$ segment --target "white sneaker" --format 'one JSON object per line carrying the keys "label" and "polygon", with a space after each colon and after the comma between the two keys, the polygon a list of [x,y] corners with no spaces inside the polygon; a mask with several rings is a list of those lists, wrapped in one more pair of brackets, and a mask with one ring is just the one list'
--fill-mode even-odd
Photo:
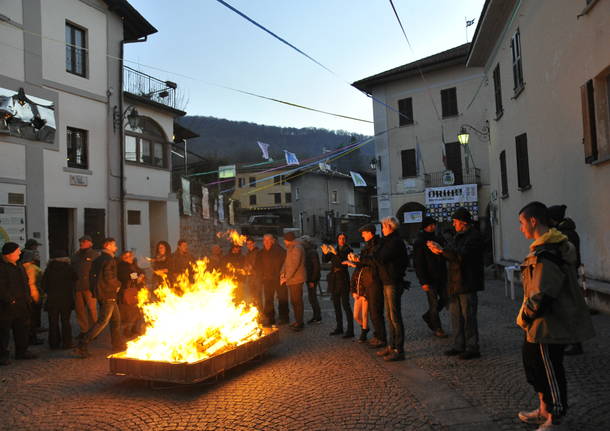
{"label": "white sneaker", "polygon": [[545,423],[547,419],[546,417],[541,415],[539,408],[528,412],[522,411],[521,410],[518,414],[519,419],[523,422],[529,424],[536,424],[540,425]]}

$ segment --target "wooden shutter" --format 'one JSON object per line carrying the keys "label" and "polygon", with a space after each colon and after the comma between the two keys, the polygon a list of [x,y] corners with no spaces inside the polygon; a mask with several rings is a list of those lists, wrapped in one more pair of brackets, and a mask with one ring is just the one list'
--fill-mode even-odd
{"label": "wooden shutter", "polygon": [[583,125],[583,139],[585,158],[585,163],[591,163],[598,159],[597,137],[595,113],[594,94],[593,81],[590,80],[585,84],[580,87]]}
{"label": "wooden shutter", "polygon": [[405,98],[407,99],[402,99],[398,101],[399,117],[399,126],[409,125],[414,123],[413,116],[412,98]]}
{"label": "wooden shutter", "polygon": [[417,172],[416,149],[409,149],[401,151],[402,171],[402,178],[413,177],[417,177]]}
{"label": "wooden shutter", "polygon": [[523,134],[515,137],[516,144],[517,166],[518,186],[519,190],[525,190],[531,187],[530,181],[529,168],[528,154],[527,145],[527,134]]}
{"label": "wooden shutter", "polygon": [[446,89],[441,91],[442,116],[445,117],[455,116],[458,115],[457,102],[457,96],[456,87]]}
{"label": "wooden shutter", "polygon": [[509,195],[508,188],[507,170],[506,161],[506,153],[507,152],[503,151],[500,154],[500,161],[501,183],[501,195],[502,197],[506,197]]}

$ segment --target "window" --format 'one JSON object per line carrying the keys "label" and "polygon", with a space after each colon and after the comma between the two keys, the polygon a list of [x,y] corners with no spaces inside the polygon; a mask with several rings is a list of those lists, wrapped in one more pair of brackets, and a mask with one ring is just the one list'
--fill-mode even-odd
{"label": "window", "polygon": [[99,209],[85,208],[84,213],[84,234],[92,236],[93,242],[93,249],[101,249],[103,240],[106,236],[105,231],[105,209]]}
{"label": "window", "polygon": [[292,194],[290,193],[285,193],[285,203],[291,203],[292,201]]}
{"label": "window", "polygon": [[243,188],[245,185],[245,178],[240,177],[239,179],[238,177],[238,186],[239,188]]}
{"label": "window", "polygon": [[331,193],[331,203],[338,203],[338,192],[335,190],[334,189]]}
{"label": "window", "polygon": [[516,96],[520,92],[524,86],[522,63],[522,50],[520,42],[520,32],[518,28],[515,34],[511,40],[512,62],[513,72],[514,86],[514,90]]}
{"label": "window", "polygon": [[65,27],[66,49],[66,71],[86,78],[87,72],[87,47],[86,38],[87,34],[85,30],[67,22]]}
{"label": "window", "polygon": [[82,169],[88,169],[88,132],[77,128],[67,127],[67,166],[71,168]]}
{"label": "window", "polygon": [[507,171],[506,162],[506,152],[502,151],[500,154],[500,162],[501,184],[501,197],[505,198],[509,196],[508,187]]}
{"label": "window", "polygon": [[275,185],[280,185],[281,183],[281,176],[277,176],[273,177],[274,186]]}
{"label": "window", "polygon": [[274,197],[274,203],[277,204],[281,204],[281,193],[273,193]]}
{"label": "window", "polygon": [[127,221],[128,225],[140,225],[141,223],[141,213],[140,211],[132,210],[128,210],[127,213]]}
{"label": "window", "polygon": [[299,187],[295,187],[295,199],[297,202],[300,198],[300,192]]}
{"label": "window", "polygon": [[399,126],[410,125],[414,123],[413,116],[412,98],[406,98],[398,101],[399,119]]}
{"label": "window", "polygon": [[132,129],[130,125],[127,125],[125,131],[125,160],[131,162],[162,168],[168,168],[168,162],[167,151],[168,145],[163,132],[160,127],[152,120],[147,118],[140,117],[138,126]]}
{"label": "window", "polygon": [[583,126],[583,140],[585,156],[585,163],[596,164],[610,160],[610,65],[591,80],[587,81],[581,88],[581,102]]}
{"label": "window", "polygon": [[494,93],[495,97],[496,118],[499,118],[503,113],[502,95],[501,88],[501,84],[500,71],[499,64],[497,64],[493,72]]}
{"label": "window", "polygon": [[255,194],[251,194],[249,197],[249,204],[252,205],[256,205],[257,203],[257,196]]}
{"label": "window", "polygon": [[529,170],[528,154],[527,145],[527,134],[521,134],[515,138],[516,144],[517,166],[518,188],[520,190],[526,190],[531,188]]}
{"label": "window", "polygon": [[254,177],[249,177],[249,187],[256,187],[256,178]]}
{"label": "window", "polygon": [[416,152],[415,148],[401,151],[402,173],[403,178],[413,177],[417,177],[417,171]]}
{"label": "window", "polygon": [[447,89],[441,90],[441,94],[442,114],[443,118],[458,116],[457,96],[456,87]]}

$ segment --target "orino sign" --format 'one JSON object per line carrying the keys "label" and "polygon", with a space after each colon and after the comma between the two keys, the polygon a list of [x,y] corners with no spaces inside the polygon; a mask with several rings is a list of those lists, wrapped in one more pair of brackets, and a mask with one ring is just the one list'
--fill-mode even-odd
{"label": "orino sign", "polygon": [[460,185],[443,187],[425,188],[425,195],[426,215],[434,217],[439,221],[450,221],[452,213],[459,207],[465,207],[472,213],[474,220],[478,220],[479,212],[477,186],[476,184],[468,184],[464,185]]}

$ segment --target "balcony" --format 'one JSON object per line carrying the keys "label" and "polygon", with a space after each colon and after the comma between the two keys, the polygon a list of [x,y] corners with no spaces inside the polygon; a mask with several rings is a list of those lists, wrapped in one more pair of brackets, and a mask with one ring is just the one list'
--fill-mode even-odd
{"label": "balcony", "polygon": [[482,185],[481,184],[480,168],[469,168],[456,172],[454,171],[455,182],[452,184],[448,184],[443,179],[445,171],[434,172],[425,174],[425,187],[442,187],[451,185],[472,184]]}
{"label": "balcony", "polygon": [[123,91],[166,106],[178,110],[176,94],[177,84],[171,81],[163,81],[127,66],[123,66]]}

